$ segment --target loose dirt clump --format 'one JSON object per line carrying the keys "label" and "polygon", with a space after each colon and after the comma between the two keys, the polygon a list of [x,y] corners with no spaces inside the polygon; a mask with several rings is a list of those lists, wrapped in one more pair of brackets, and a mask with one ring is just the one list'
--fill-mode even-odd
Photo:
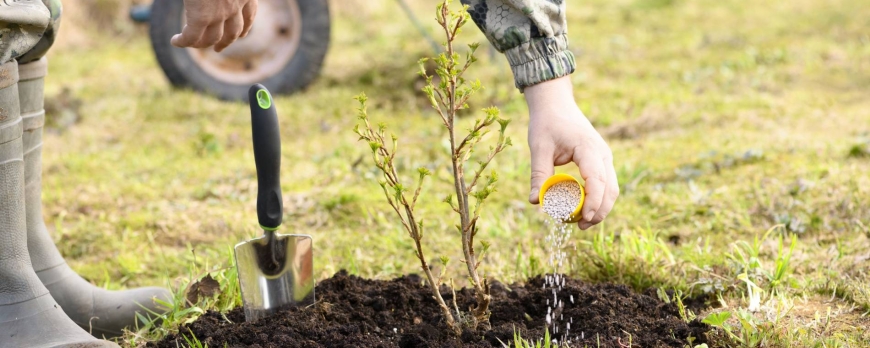
{"label": "loose dirt clump", "polygon": [[[342,271],[319,283],[316,288],[317,304],[306,308],[291,308],[255,323],[245,323],[242,309],[238,308],[224,315],[216,312],[208,312],[195,322],[182,328],[180,335],[172,335],[157,343],[150,343],[148,347],[173,348],[186,345],[183,335],[194,336],[204,344],[214,347],[360,347],[503,347],[499,340],[509,344],[516,329],[526,340],[543,338],[549,304],[555,298],[551,289],[544,289],[544,278],[536,277],[523,284],[507,286],[497,282],[492,285],[492,330],[485,332],[464,332],[461,337],[451,336],[442,319],[441,312],[429,289],[422,284],[422,278],[413,274],[388,281],[362,279]],[[622,347],[631,342],[633,347],[684,347],[691,336],[696,344],[705,341],[704,333],[710,328],[696,320],[687,323],[681,319],[675,303],[665,303],[654,297],[633,292],[626,285],[590,284],[566,277],[565,286],[556,294],[561,305],[552,315],[571,323],[571,347]],[[466,309],[476,302],[472,290],[463,289],[456,294],[459,308]],[[451,289],[442,286],[442,296],[450,303],[453,299]]]}

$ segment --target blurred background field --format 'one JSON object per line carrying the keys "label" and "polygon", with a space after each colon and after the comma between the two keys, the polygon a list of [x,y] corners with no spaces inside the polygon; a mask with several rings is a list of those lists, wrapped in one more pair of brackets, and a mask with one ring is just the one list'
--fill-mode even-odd
{"label": "blurred background field", "polygon": [[[585,280],[625,283],[641,291],[654,286],[707,298],[714,306],[701,315],[748,307],[746,278],[763,291],[760,308],[754,308],[752,329],[770,346],[869,346],[870,284],[870,31],[870,7],[858,0],[795,1],[589,0],[568,3],[570,45],[579,63],[572,79],[578,104],[612,147],[623,195],[603,225],[573,234],[570,273]],[[127,18],[131,0],[67,0],[59,40],[49,55],[50,69],[47,85],[49,127],[45,140],[44,195],[47,222],[71,266],[92,282],[112,289],[155,284],[183,288],[189,280],[228,266],[231,245],[258,234],[255,212],[256,187],[247,105],[171,88],[153,57],[146,29]],[[421,96],[416,61],[434,52],[393,0],[331,1],[332,40],[321,77],[303,93],[277,99],[283,142],[284,232],[311,234],[315,239],[317,276],[322,279],[342,269],[370,278],[389,278],[418,270],[410,242],[383,199],[368,152],[351,130],[356,122],[355,94],[367,93],[371,118],[386,122],[400,138],[400,163],[409,170],[426,165],[436,174],[422,197],[430,256],[460,258],[454,216],[441,200],[452,189],[442,126]],[[500,175],[499,189],[482,218],[482,238],[492,243],[485,266],[486,275],[509,283],[548,271],[542,241],[547,232],[543,213],[527,202],[529,161],[524,132],[528,117],[522,95],[515,90],[507,63],[473,26],[465,28],[464,42],[481,42],[480,61],[469,74],[487,87],[472,103],[472,111],[494,104],[513,122],[508,129],[516,144],[493,162]],[[415,2],[411,7],[436,38],[433,3]],[[721,333],[714,345],[752,345]],[[576,167],[563,170],[577,176]]]}

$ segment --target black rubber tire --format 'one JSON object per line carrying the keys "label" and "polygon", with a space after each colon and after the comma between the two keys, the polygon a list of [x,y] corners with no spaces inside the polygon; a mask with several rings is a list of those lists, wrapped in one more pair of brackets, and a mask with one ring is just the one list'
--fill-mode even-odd
{"label": "black rubber tire", "polygon": [[[182,31],[183,0],[154,0],[150,17],[150,37],[152,46],[159,64],[170,82],[177,87],[185,87],[213,95],[224,100],[247,101],[248,90],[252,84],[230,84],[210,76],[192,59],[188,50],[171,46],[170,39],[174,35]],[[296,0],[302,20],[299,46],[293,56],[283,69],[260,83],[276,94],[287,94],[302,90],[310,84],[319,74],[329,45],[330,35],[330,19],[327,0]]]}

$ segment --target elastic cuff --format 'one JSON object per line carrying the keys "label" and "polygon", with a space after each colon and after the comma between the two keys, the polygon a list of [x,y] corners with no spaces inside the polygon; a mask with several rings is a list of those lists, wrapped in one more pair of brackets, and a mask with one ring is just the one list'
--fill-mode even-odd
{"label": "elastic cuff", "polygon": [[47,77],[48,69],[47,57],[43,57],[38,60],[23,64],[19,63],[18,67],[19,77],[19,81],[24,81]]}
{"label": "elastic cuff", "polygon": [[567,49],[568,41],[565,33],[551,38],[536,38],[504,52],[510,64],[515,80],[515,85],[522,92],[525,87],[571,74],[575,68],[575,61],[573,53]]}

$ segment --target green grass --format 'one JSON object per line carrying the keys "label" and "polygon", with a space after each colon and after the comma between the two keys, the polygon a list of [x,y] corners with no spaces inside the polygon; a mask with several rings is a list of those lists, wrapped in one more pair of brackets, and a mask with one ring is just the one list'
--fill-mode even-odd
{"label": "green grass", "polygon": [[[866,143],[870,133],[870,36],[867,31],[870,9],[858,0],[764,2],[722,1],[595,0],[569,3],[570,39],[579,64],[572,78],[580,107],[609,141],[623,190],[616,207],[602,226],[574,233],[569,273],[589,281],[625,283],[637,289],[659,287],[689,295],[710,294],[721,307],[697,315],[727,312],[732,335],[720,328],[711,346],[868,346],[870,291],[867,284],[870,262],[870,162]],[[80,123],[45,135],[44,195],[46,218],[62,251],[74,269],[96,284],[112,289],[164,284],[181,293],[189,282],[211,271],[225,288],[231,286],[229,246],[258,234],[255,210],[256,189],[247,106],[170,88],[155,61],[142,31],[97,39],[87,47],[65,46],[50,53],[49,100],[65,88],[82,101]],[[428,222],[428,253],[434,260],[457,249],[454,216],[441,200],[451,189],[440,122],[417,90],[416,60],[432,53],[393,1],[380,0],[357,12],[334,2],[332,46],[321,78],[303,94],[276,98],[283,135],[284,231],[314,235],[317,276],[322,279],[343,268],[362,276],[382,279],[417,271],[410,239],[393,218],[367,159],[369,148],[350,131],[356,122],[354,96],[364,91],[369,97],[369,113],[402,135],[403,168],[436,168],[418,209]],[[501,180],[480,223],[481,237],[492,244],[483,267],[488,276],[510,282],[547,270],[542,240],[547,232],[542,212],[527,203],[528,149],[523,145],[527,115],[522,96],[514,89],[505,59],[481,46],[480,62],[470,74],[488,86],[471,106],[475,110],[494,104],[513,122],[507,131],[518,143],[494,161]],[[160,328],[126,337],[129,346],[158,336],[191,317],[179,315]],[[434,33],[433,8],[416,4],[415,10]],[[203,302],[200,309],[232,307],[233,299]],[[468,27],[464,40],[486,43],[476,28]],[[750,287],[758,298],[758,311],[748,312]],[[461,274],[456,262],[451,274]]]}

